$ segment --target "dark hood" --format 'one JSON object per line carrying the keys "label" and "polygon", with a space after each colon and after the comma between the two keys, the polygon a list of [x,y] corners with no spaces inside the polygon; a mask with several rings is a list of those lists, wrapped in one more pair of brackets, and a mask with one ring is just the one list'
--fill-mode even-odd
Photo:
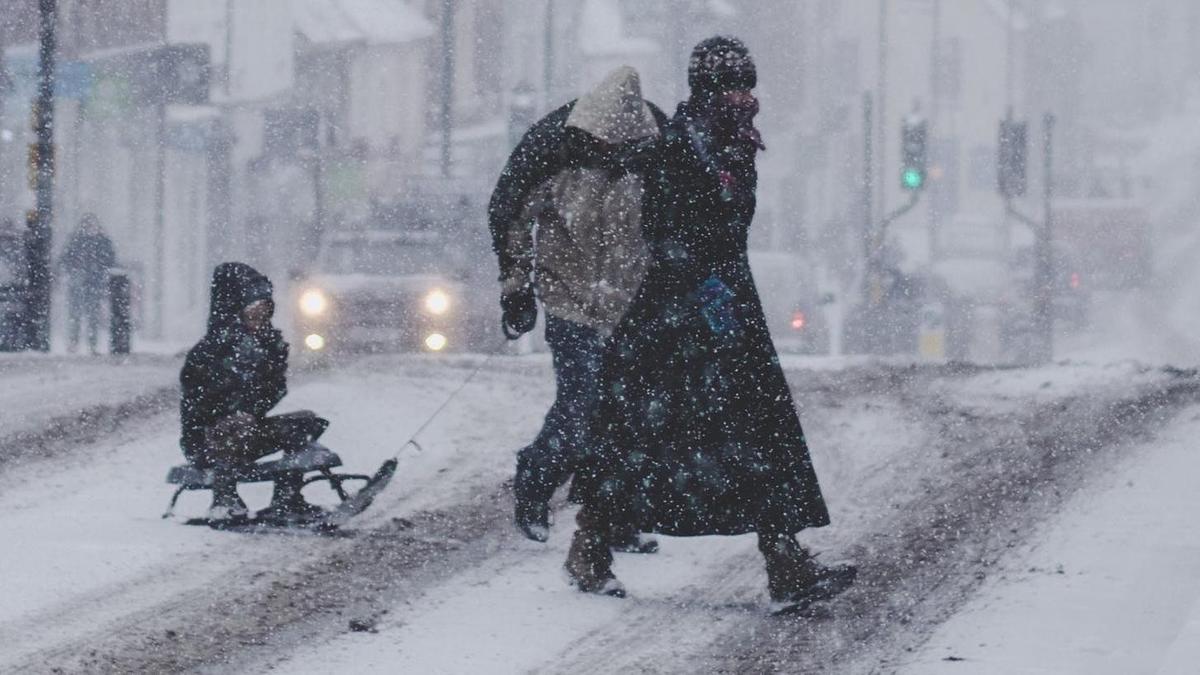
{"label": "dark hood", "polygon": [[218,265],[214,270],[211,285],[210,308],[208,322],[208,330],[210,334],[236,324],[243,309],[254,302],[261,300],[272,300],[273,286],[269,279],[249,265],[238,262],[226,262]]}

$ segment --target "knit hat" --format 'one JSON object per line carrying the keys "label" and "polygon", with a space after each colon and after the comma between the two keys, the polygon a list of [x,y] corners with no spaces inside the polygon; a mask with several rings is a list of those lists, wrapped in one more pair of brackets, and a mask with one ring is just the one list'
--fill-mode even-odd
{"label": "knit hat", "polygon": [[693,95],[713,95],[731,91],[755,88],[757,81],[756,68],[747,48],[738,38],[725,36],[715,36],[702,41],[693,49],[689,63],[688,74],[688,83]]}

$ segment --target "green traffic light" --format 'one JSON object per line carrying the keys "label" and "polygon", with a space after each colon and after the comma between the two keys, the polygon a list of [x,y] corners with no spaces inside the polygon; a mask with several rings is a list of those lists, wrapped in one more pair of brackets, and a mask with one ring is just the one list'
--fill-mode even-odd
{"label": "green traffic light", "polygon": [[922,187],[924,180],[923,172],[915,168],[905,168],[902,174],[902,183],[905,189],[912,190],[917,190]]}

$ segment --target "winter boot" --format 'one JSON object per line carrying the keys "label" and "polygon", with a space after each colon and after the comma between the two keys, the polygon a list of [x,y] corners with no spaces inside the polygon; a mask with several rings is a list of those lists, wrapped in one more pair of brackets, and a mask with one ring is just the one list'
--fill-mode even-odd
{"label": "winter boot", "polygon": [[550,521],[549,506],[549,496],[544,495],[540,472],[532,466],[524,451],[518,459],[517,471],[513,482],[514,500],[514,521],[520,531],[529,539],[540,542],[548,541]]}
{"label": "winter boot", "polygon": [[208,520],[213,521],[224,521],[244,519],[248,517],[248,508],[237,492],[236,481],[229,477],[223,471],[217,470],[212,487],[213,500],[208,512]]}
{"label": "winter boot", "polygon": [[804,610],[813,602],[830,598],[847,589],[855,580],[858,568],[849,564],[826,566],[822,565],[790,535],[759,535],[759,547],[765,559],[772,614],[785,614]]}
{"label": "winter boot", "polygon": [[530,499],[517,497],[515,501],[515,522],[519,530],[529,539],[539,542],[547,542],[549,534],[549,508],[547,503]]}
{"label": "winter boot", "polygon": [[646,536],[629,527],[623,526],[614,526],[610,532],[611,550],[615,552],[646,554],[656,553],[659,548],[657,540],[652,537]]}
{"label": "winter boot", "polygon": [[276,479],[272,498],[268,507],[256,513],[257,520],[282,525],[301,525],[313,522],[326,514],[325,510],[306,501],[301,492],[303,484],[303,475],[299,473],[290,473]]}
{"label": "winter boot", "polygon": [[624,586],[616,579],[611,570],[612,554],[603,536],[577,529],[574,535],[564,568],[571,584],[583,592],[622,598],[626,595]]}

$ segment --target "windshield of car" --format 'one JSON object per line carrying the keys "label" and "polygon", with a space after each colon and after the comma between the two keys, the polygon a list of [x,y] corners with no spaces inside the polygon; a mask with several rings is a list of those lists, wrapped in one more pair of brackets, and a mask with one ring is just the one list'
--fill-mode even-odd
{"label": "windshield of car", "polygon": [[382,241],[376,240],[355,239],[331,242],[325,251],[322,267],[324,272],[335,274],[363,274],[381,276],[394,276],[447,273],[447,255],[442,246],[434,242],[417,242],[401,240]]}

